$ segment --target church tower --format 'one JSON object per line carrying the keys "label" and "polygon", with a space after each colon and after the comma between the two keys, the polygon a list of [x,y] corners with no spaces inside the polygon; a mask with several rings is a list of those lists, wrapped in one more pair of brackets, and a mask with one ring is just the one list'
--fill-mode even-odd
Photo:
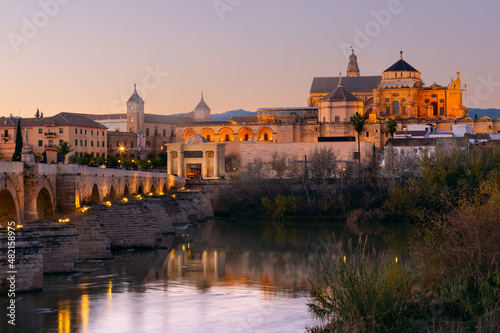
{"label": "church tower", "polygon": [[352,52],[352,53],[349,57],[349,62],[347,70],[347,76],[352,77],[359,77],[360,75],[360,73],[357,61],[357,57],[354,53],[354,50],[351,46]]}
{"label": "church tower", "polygon": [[198,122],[203,122],[210,121],[210,114],[211,110],[207,104],[205,102],[203,96],[203,92],[201,95],[201,100],[194,110],[195,116],[194,115],[194,120]]}
{"label": "church tower", "polygon": [[137,133],[143,128],[144,122],[144,102],[142,98],[138,94],[136,89],[136,85],[134,82],[134,91],[132,95],[127,102],[127,128],[129,132],[133,133]]}

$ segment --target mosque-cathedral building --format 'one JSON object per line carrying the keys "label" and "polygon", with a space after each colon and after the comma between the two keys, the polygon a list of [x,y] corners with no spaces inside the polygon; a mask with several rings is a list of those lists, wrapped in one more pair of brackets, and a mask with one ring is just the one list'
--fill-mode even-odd
{"label": "mosque-cathedral building", "polygon": [[[379,76],[361,76],[356,56],[353,51],[349,58],[346,77],[314,77],[311,87],[307,107],[279,108],[261,108],[257,116],[249,117],[234,117],[228,121],[196,121],[176,126],[176,142],[180,142],[195,134],[205,137],[207,141],[226,142],[299,143],[354,141],[357,135],[350,123],[350,117],[357,112],[364,115],[367,122],[361,137],[362,141],[374,144],[378,148],[382,148],[389,137],[385,123],[387,118],[394,118],[398,123],[398,130],[404,130],[410,123],[434,124],[438,130],[450,130],[453,124],[471,124],[475,133],[497,133],[500,129],[500,122],[486,117],[477,121],[467,117],[467,108],[463,105],[460,72],[446,87],[435,83],[430,86],[425,86],[420,72],[404,60],[402,51],[399,59]],[[202,98],[203,104],[208,108]]]}

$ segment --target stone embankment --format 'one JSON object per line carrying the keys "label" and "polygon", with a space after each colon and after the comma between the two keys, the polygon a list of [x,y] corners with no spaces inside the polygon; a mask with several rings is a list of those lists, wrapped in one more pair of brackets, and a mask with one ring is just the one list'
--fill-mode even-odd
{"label": "stone embankment", "polygon": [[[18,268],[16,291],[29,291],[43,288],[43,273],[70,273],[76,271],[78,261],[94,259],[112,258],[112,248],[152,248],[165,246],[173,235],[175,226],[202,222],[213,216],[210,200],[206,193],[186,190],[159,196],[132,196],[98,204],[85,205],[72,212],[59,212],[61,219],[69,218],[70,223],[61,223],[46,221],[37,221],[27,222],[23,229],[18,232],[16,242],[16,264]],[[0,232],[0,276],[2,283],[1,293],[5,293],[8,264],[8,236],[6,232]]]}

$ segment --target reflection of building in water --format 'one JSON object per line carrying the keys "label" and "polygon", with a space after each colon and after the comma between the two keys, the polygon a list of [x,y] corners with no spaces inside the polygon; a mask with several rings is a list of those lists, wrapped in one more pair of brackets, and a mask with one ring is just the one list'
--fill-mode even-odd
{"label": "reflection of building in water", "polygon": [[242,251],[238,249],[230,250],[214,250],[194,249],[184,244],[178,246],[169,253],[168,260],[168,275],[170,279],[186,279],[201,289],[209,288],[214,285],[257,286],[266,295],[275,295],[281,292],[291,292],[308,290],[308,281],[314,262],[312,254],[304,256],[304,253],[292,252],[273,252],[246,250]]}

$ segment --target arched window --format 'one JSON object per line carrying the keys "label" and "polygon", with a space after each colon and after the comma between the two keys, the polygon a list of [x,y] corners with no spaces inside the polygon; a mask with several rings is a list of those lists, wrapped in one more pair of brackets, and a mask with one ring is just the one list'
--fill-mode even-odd
{"label": "arched window", "polygon": [[338,123],[340,122],[340,117],[339,116],[335,116],[335,122]]}
{"label": "arched window", "polygon": [[393,101],[392,106],[392,111],[394,115],[399,115],[400,111],[399,106],[399,101]]}

